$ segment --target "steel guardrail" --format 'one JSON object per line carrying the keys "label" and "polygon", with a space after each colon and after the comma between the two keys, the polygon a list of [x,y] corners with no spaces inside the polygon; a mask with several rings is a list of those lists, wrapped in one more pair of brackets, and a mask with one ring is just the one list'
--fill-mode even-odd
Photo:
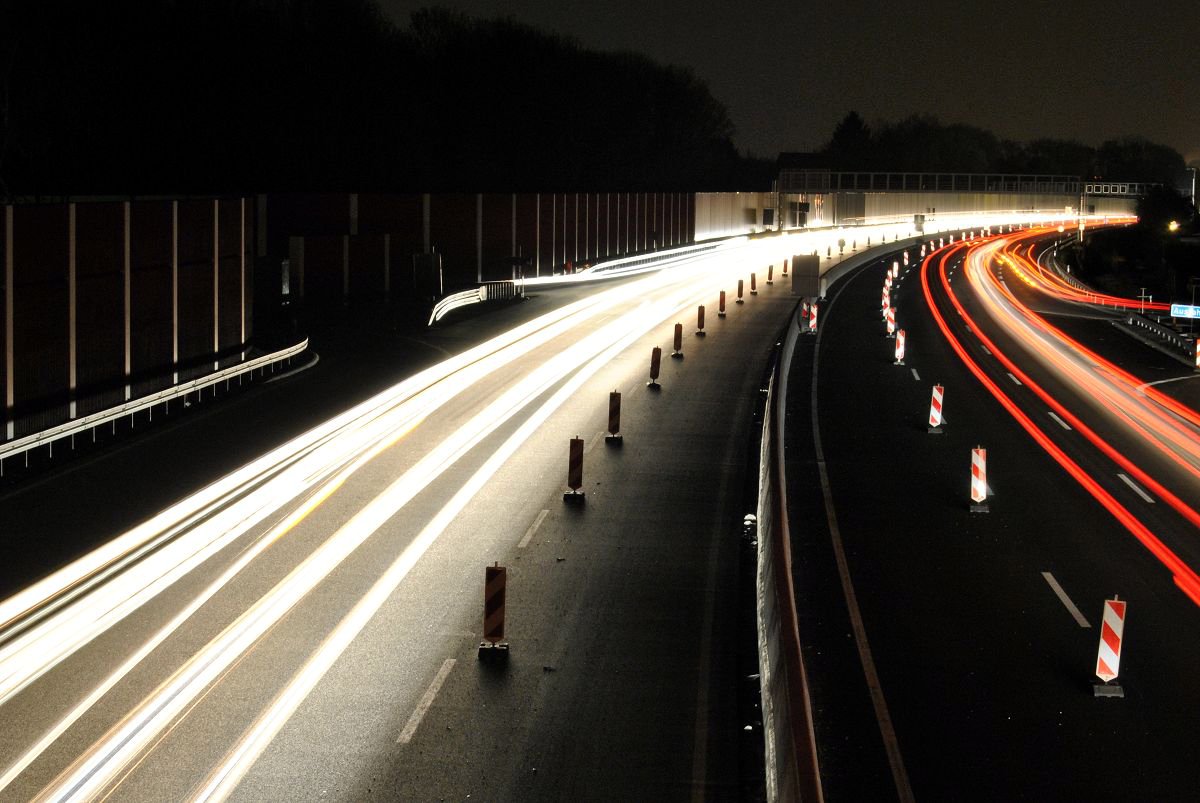
{"label": "steel guardrail", "polygon": [[787,380],[800,324],[799,306],[786,326],[786,333],[774,353],[775,360],[768,386],[760,452],[757,533],[756,610],[765,755],[765,776],[768,801],[823,801],[810,697],[800,646],[795,591],[793,584],[783,448]]}
{"label": "steel guardrail", "polygon": [[11,457],[42,446],[49,446],[57,441],[120,419],[212,386],[292,358],[307,349],[310,339],[306,338],[295,345],[171,387],[64,423],[53,427],[0,444],[0,464]]}

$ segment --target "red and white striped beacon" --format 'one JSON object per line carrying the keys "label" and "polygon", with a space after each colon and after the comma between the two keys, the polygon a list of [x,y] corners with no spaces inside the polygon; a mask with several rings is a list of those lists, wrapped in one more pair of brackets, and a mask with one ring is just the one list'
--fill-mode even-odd
{"label": "red and white striped beacon", "polygon": [[890,338],[894,337],[896,328],[895,324],[896,312],[896,307],[890,305],[887,310],[887,316],[886,320],[887,324],[887,336]]}
{"label": "red and white striped beacon", "polygon": [[1195,366],[1197,370],[1200,370],[1200,338],[1197,337],[1195,347]]}
{"label": "red and white striped beacon", "polygon": [[985,513],[989,510],[987,502],[986,457],[986,448],[977,447],[972,450],[971,479],[971,501],[970,512],[975,513]]}
{"label": "red and white striped beacon", "polygon": [[1094,695],[1100,697],[1124,697],[1123,690],[1115,681],[1118,675],[1122,649],[1123,633],[1127,603],[1115,595],[1113,599],[1105,600],[1102,615],[1100,639],[1095,674],[1103,683],[1094,684]]}
{"label": "red and white striped beacon", "polygon": [[811,334],[816,334],[817,330],[818,312],[818,305],[815,299],[809,308],[809,328],[808,332]]}
{"label": "red and white striped beacon", "polygon": [[929,434],[941,434],[943,431],[941,427],[942,423],[942,414],[944,391],[943,385],[938,384],[933,386],[929,417],[928,430]]}
{"label": "red and white striped beacon", "polygon": [[905,340],[906,338],[904,329],[899,329],[896,334],[895,349],[895,365],[904,365],[905,347]]}

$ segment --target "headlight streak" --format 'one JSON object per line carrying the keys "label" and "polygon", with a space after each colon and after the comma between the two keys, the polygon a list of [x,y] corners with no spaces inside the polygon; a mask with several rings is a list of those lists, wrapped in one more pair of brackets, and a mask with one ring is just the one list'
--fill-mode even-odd
{"label": "headlight streak", "polygon": [[1187,472],[1200,480],[1200,442],[1196,427],[1200,421],[1195,412],[1173,400],[1168,404],[1158,403],[1162,394],[1146,394],[1140,380],[1079,343],[1022,304],[1008,288],[1001,285],[985,265],[991,249],[977,251],[969,257],[968,278],[992,306],[993,319],[1005,326],[1043,360],[1071,378],[1077,387],[1088,389],[1094,398],[1104,399],[1108,406],[1107,411],[1118,417]]}
{"label": "headlight streak", "polygon": [[[380,438],[390,441],[388,433],[409,431],[419,419],[503,365],[602,312],[627,303],[669,281],[661,277],[652,277],[573,304],[519,328],[521,337],[513,339],[511,331],[491,342],[504,344],[479,359],[453,359],[445,362],[455,364],[454,387],[445,387],[445,377],[414,376],[415,393],[405,394],[402,404],[386,410],[371,423],[345,428],[332,443],[339,447],[332,460],[319,454],[310,455],[273,480],[283,493],[262,504],[267,485],[242,502],[259,504],[256,516],[246,517],[238,506],[204,522],[191,539],[201,541],[199,548],[184,540],[175,541],[138,567],[138,575],[127,571],[119,584],[103,586],[76,603],[60,610],[0,649],[0,669],[7,670],[0,688],[0,702],[10,698],[76,650],[154,596],[305,488],[349,462],[351,473],[383,449],[376,447]],[[240,561],[184,608],[185,613],[175,617],[81,701],[0,777],[0,790],[6,788],[34,759],[107,691],[240,570],[248,561]],[[260,546],[264,547],[281,534],[277,528],[266,535]],[[353,458],[366,448],[367,459]],[[185,553],[184,560],[176,560],[180,551]]]}
{"label": "headlight streak", "polygon": [[[1000,286],[978,255],[970,258],[969,277],[980,292],[986,295],[995,309],[1007,309],[1003,316],[992,315],[998,322],[1005,325],[1046,363],[1057,367],[1080,387],[1088,389],[1093,397],[1104,400],[1107,404],[1106,411],[1118,417],[1190,474],[1200,477],[1200,446],[1195,427],[1200,421],[1195,412],[1160,393],[1148,394],[1141,387],[1141,381],[1071,338],[1023,305],[1007,288]],[[1017,328],[1015,315],[1020,315],[1027,323]],[[1004,302],[997,299],[996,292],[1004,295]],[[1157,404],[1147,404],[1148,397]]]}
{"label": "headlight streak", "polygon": [[[921,265],[921,283],[927,305],[944,337],[967,368],[1031,437],[1171,572],[1176,583],[1196,604],[1200,606],[1200,577],[1138,519],[1077,464],[1043,432],[981,368],[953,333],[937,306],[933,297],[928,275],[930,266],[937,255],[940,280],[943,291],[967,324],[1008,367],[1015,367],[979,329],[953,292],[946,273],[948,259],[962,247],[958,246],[930,255]],[[1090,439],[1110,456],[1117,453],[1092,433]],[[1027,383],[1043,400],[1050,401],[1049,395],[1036,384]],[[1055,408],[1063,412],[1062,406],[1054,402]]]}
{"label": "headlight streak", "polygon": [[[327,672],[395,591],[420,558],[506,461],[589,379],[658,322],[658,310],[640,314],[640,323],[594,357],[521,424],[519,428],[500,446],[422,530],[366,594],[330,633],[287,685],[238,741],[222,762],[188,800],[224,800],[234,791],[246,773]],[[708,294],[701,294],[690,299],[674,312],[684,311]]]}
{"label": "headlight streak", "polygon": [[[365,465],[357,457],[394,431],[404,429],[505,364],[579,324],[577,317],[555,315],[549,324],[533,328],[526,336],[492,351],[487,357],[466,361],[453,360],[455,384],[449,387],[438,373],[422,377],[396,402],[390,401],[374,406],[331,433],[322,433],[316,445],[304,448],[273,476],[227,506],[193,524],[192,517],[132,550],[132,554],[150,553],[119,575],[120,582],[99,583],[87,596],[77,593],[57,604],[0,647],[0,705],[10,699],[43,674],[248,531],[281,506],[348,464]],[[571,311],[578,315],[593,307],[601,312],[627,300],[624,293],[606,293],[608,303],[577,303]],[[160,517],[155,517],[145,529],[152,529]],[[211,495],[201,491],[201,504]],[[176,533],[184,525],[192,525],[184,533]],[[235,483],[244,472],[235,472]],[[131,539],[141,536],[136,528]]]}
{"label": "headlight streak", "polygon": [[629,332],[647,329],[680,307],[677,297],[695,298],[695,289],[652,305],[645,305],[597,330],[540,365],[436,447],[366,505],[271,590],[201,650],[188,659],[176,673],[111,731],[111,735],[81,756],[42,793],[42,800],[86,800],[102,791],[165,728],[236,659],[250,648],[312,589],[403,506],[466,453],[534,400],[607,346],[622,340]]}
{"label": "headlight streak", "polygon": [[[429,412],[519,357],[588,320],[674,284],[715,276],[728,268],[724,260],[737,259],[742,264],[836,246],[837,239],[855,236],[911,236],[910,226],[899,224],[866,232],[837,230],[747,241],[728,251],[693,257],[702,276],[666,271],[574,302],[423,371],[270,452],[168,508],[142,524],[0,604],[0,705],[54,666],[291,501],[326,483],[253,543],[204,592],[184,602],[181,610],[40,738],[34,746],[0,776],[0,792],[84,713],[255,557],[312,511],[358,468],[417,425]],[[210,654],[210,664],[194,659],[163,685],[163,705],[140,720],[169,723],[177,702],[166,698],[189,699],[222,660]],[[245,635],[262,620],[278,621],[307,591],[293,598],[285,595],[246,612],[229,628],[247,626],[225,641],[240,656],[260,638]],[[373,531],[366,507],[342,528],[365,539]],[[458,443],[462,450],[438,452],[447,460],[438,474],[495,429]],[[388,489],[401,506],[425,485],[396,489],[412,469]],[[289,573],[308,582],[316,575],[311,556]],[[140,741],[130,717],[113,731]],[[620,342],[626,333],[614,328],[603,345]],[[543,377],[542,394],[556,381],[536,371],[526,378]],[[964,220],[948,228],[983,224]],[[522,408],[530,403],[501,396]],[[182,677],[190,666],[192,684]],[[84,756],[74,766],[84,772]]]}

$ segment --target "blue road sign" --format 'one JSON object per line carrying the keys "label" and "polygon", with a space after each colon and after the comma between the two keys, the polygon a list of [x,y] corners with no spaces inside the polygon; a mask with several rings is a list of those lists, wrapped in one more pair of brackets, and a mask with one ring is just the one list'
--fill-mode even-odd
{"label": "blue road sign", "polygon": [[1200,306],[1196,306],[1180,304],[1172,304],[1170,311],[1172,317],[1177,318],[1183,318],[1200,319]]}

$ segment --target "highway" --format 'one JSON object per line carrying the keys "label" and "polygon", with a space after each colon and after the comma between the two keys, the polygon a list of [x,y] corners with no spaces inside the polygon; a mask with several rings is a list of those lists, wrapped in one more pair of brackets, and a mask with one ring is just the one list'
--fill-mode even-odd
{"label": "highway", "polygon": [[[769,348],[797,302],[778,268],[793,253],[836,250],[841,231],[735,241],[653,273],[530,288],[531,299],[411,338],[352,330],[314,366],[221,404],[204,403],[166,425],[3,492],[6,597],[0,603],[0,704],[10,725],[0,739],[0,800],[177,799],[723,799],[756,795],[761,779],[752,624],[746,622],[746,551],[739,547],[741,517],[756,505],[746,459],[756,452],[754,416]],[[854,367],[878,341],[878,311],[865,306],[862,332],[838,332],[852,313],[839,311],[807,344],[858,351],[821,359],[835,371],[836,415],[890,399],[888,388],[854,389]],[[484,566],[508,566],[508,662],[479,662]],[[868,429],[835,423],[827,442],[832,488],[847,487],[835,454],[853,464],[884,444],[886,417]],[[814,623],[839,606],[817,596],[833,577],[805,560],[801,616]],[[564,505],[568,439],[583,439],[583,505]],[[610,390],[623,395],[622,447],[604,444]],[[844,698],[879,732],[849,683],[821,678],[819,659],[816,688]],[[651,350],[662,347],[661,390],[646,389]],[[673,323],[683,324],[682,357],[671,359]],[[909,348],[935,350],[922,333],[915,323]],[[872,367],[890,384],[897,372],[884,358]],[[907,235],[905,223],[873,229],[876,236]],[[886,765],[885,750],[864,743],[863,754]],[[822,709],[839,725],[857,720],[832,707]],[[695,333],[699,304],[706,306],[706,336]],[[718,291],[726,290],[728,317],[716,316]],[[822,485],[819,479],[793,494],[794,504]],[[860,522],[838,509],[848,533]],[[947,408],[955,428],[969,419]],[[847,768],[863,757],[846,749]]]}
{"label": "highway", "polygon": [[[756,780],[739,776],[745,719],[736,708],[746,672],[737,662],[738,525],[747,505],[743,476],[766,351],[796,303],[783,283],[767,286],[764,274],[797,243],[742,241],[668,270],[588,287],[547,288],[481,326],[496,334],[457,350],[434,336],[409,377],[333,416],[292,414],[289,437],[227,471],[191,472],[197,489],[178,497],[169,454],[156,463],[154,437],[5,495],[6,544],[24,547],[26,572],[52,571],[0,603],[0,702],[9,725],[0,741],[0,800],[167,799],[551,799],[656,794],[675,799],[724,795]],[[52,539],[55,520],[86,527],[86,513],[54,511],[54,499],[95,495],[89,477],[110,496],[94,500],[100,535],[116,521],[136,522],[89,550],[54,545],[55,558],[38,562],[20,531]],[[499,667],[477,661],[484,566],[508,565],[508,663]],[[564,506],[568,438],[585,438],[584,506]],[[303,374],[262,392],[256,424],[265,429],[263,405],[318,403]],[[148,515],[138,499],[123,506],[103,477],[122,465],[126,485],[168,502]],[[623,448],[606,447],[602,438],[610,389],[624,392]],[[220,437],[221,413],[162,434],[166,441]],[[646,390],[651,347],[664,347],[660,391]],[[686,326],[682,359],[671,359],[673,322]],[[311,376],[335,382],[338,368],[323,359]],[[707,337],[695,336],[698,304],[707,305]],[[717,318],[717,292],[728,292],[728,318]],[[745,304],[735,304],[737,280],[745,281]],[[750,272],[758,271],[758,294],[750,295]]]}
{"label": "highway", "polygon": [[[900,271],[889,298],[907,338],[903,365],[895,364],[895,341],[886,337],[880,302],[888,258],[853,274],[831,290],[824,329],[798,356],[792,375],[788,476],[801,631],[817,715],[817,734],[827,799],[1006,800],[1194,800],[1200,746],[1191,736],[1198,695],[1192,676],[1200,651],[1193,636],[1200,622],[1195,571],[1199,567],[1197,381],[1189,367],[1115,330],[1112,299],[1077,291],[1037,260],[1036,237],[1055,236],[1045,230],[950,245]],[[1102,604],[1116,595],[1129,603],[1119,677],[1125,698],[1097,697],[1093,693]],[[986,448],[987,513],[970,512],[971,449]],[[932,385],[944,386],[943,433],[928,433]],[[831,493],[820,493],[822,471]]]}

